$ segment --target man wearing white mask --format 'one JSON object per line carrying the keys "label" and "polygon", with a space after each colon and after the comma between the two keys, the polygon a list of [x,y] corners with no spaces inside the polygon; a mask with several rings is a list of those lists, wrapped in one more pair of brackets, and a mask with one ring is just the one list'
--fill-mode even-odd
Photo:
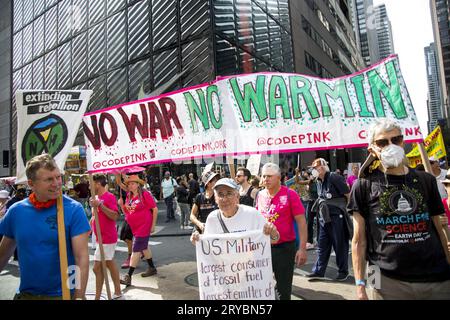
{"label": "man wearing white mask", "polygon": [[436,181],[433,175],[412,169],[406,166],[403,138],[401,127],[393,121],[385,119],[374,124],[368,133],[369,145],[368,150],[372,156],[381,161],[366,162],[363,166],[352,190],[348,207],[349,213],[353,215],[354,231],[352,242],[352,258],[357,295],[357,299],[367,299],[365,276],[366,258],[375,274],[370,274],[378,279],[371,291],[371,299],[450,299],[450,257],[447,247],[447,239],[441,227],[439,216],[445,212],[441,202]]}

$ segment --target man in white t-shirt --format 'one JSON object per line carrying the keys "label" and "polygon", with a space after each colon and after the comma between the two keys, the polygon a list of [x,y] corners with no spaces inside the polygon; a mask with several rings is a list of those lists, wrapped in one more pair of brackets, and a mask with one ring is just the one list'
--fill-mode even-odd
{"label": "man in white t-shirt", "polygon": [[[278,241],[280,236],[274,224],[267,222],[265,218],[255,208],[239,204],[239,187],[234,180],[227,178],[219,179],[214,187],[215,200],[218,205],[219,209],[215,210],[209,214],[206,221],[204,234],[216,234],[242,232],[253,230],[263,230],[264,234],[270,235],[272,243]],[[194,244],[199,238],[199,234],[197,231],[192,234],[191,240]],[[222,218],[223,227],[220,221]]]}
{"label": "man in white t-shirt", "polygon": [[175,188],[179,186],[178,185],[175,180],[176,179],[172,178],[169,171],[166,171],[164,177],[163,181],[161,183],[161,191],[160,200],[164,199],[166,206],[167,209],[166,214],[166,218],[165,223],[170,222],[170,220],[175,220],[174,202],[175,194]]}

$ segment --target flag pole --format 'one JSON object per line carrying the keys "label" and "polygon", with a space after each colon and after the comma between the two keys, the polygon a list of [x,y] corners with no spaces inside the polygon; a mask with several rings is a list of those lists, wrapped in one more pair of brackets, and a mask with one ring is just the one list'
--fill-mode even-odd
{"label": "flag pole", "polygon": [[61,280],[62,296],[63,300],[71,300],[70,291],[68,285],[68,261],[67,256],[66,237],[65,232],[64,211],[63,204],[62,189],[57,199],[57,216],[58,238],[60,265]]}
{"label": "flag pole", "polygon": [[227,160],[230,172],[230,175],[233,180],[235,177],[235,173],[234,158],[231,156],[227,156]]}
{"label": "flag pole", "polygon": [[[97,234],[97,238],[99,246],[102,270],[108,298],[108,300],[111,300],[111,294],[108,277],[105,258],[104,249],[102,239],[101,231],[99,222],[98,215],[97,207],[92,207],[95,223]],[[89,179],[91,195],[94,199],[96,194],[95,189],[93,175],[89,173]]]}

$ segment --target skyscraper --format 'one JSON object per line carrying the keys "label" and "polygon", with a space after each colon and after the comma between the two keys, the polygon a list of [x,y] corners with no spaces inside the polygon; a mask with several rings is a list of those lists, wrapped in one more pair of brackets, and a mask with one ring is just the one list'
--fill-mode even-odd
{"label": "skyscraper", "polygon": [[357,43],[366,66],[369,66],[377,62],[379,57],[378,52],[378,42],[375,17],[375,11],[372,0],[353,0],[352,3],[354,7],[354,16],[353,20],[356,38]]}
{"label": "skyscraper", "polygon": [[375,7],[375,19],[376,31],[377,35],[378,49],[377,60],[383,59],[387,57],[395,52],[394,47],[392,31],[391,23],[390,22],[385,5],[381,3],[381,5]]}
{"label": "skyscraper", "polygon": [[436,47],[434,43],[431,43],[430,45],[424,48],[425,59],[426,65],[426,70],[428,85],[428,128],[428,132],[431,132],[437,125],[439,120],[443,118],[443,108],[442,91],[439,82],[439,70],[436,55]]}
{"label": "skyscraper", "polygon": [[443,101],[445,106],[443,112],[444,117],[448,119],[450,115],[448,98],[450,94],[450,5],[449,0],[430,0],[430,6],[433,29],[434,38],[436,46],[436,55],[439,71],[439,82],[442,89]]}

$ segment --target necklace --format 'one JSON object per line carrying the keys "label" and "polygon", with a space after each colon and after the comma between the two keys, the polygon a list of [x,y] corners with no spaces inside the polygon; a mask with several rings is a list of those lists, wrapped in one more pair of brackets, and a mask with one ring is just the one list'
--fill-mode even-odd
{"label": "necklace", "polygon": [[45,202],[41,202],[36,199],[36,196],[34,192],[30,194],[29,199],[30,203],[34,206],[33,207],[39,210],[49,208],[55,204],[56,204],[56,199],[52,199]]}

